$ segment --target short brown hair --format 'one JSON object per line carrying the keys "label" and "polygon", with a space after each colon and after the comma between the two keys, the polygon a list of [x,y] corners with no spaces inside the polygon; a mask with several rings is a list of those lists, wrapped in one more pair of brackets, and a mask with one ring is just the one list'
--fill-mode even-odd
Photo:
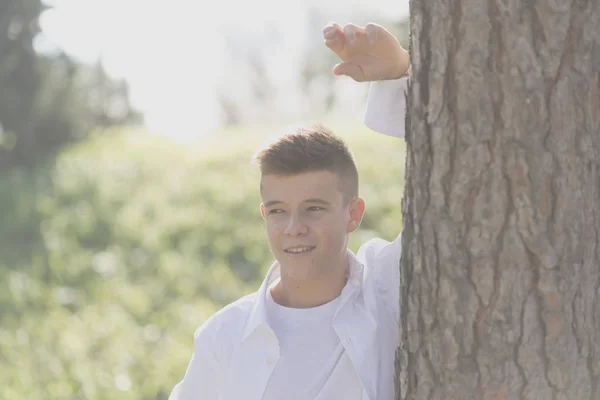
{"label": "short brown hair", "polygon": [[323,170],[335,173],[338,177],[345,202],[349,203],[352,199],[358,196],[358,172],[353,155],[346,143],[329,129],[320,124],[297,128],[290,133],[286,133],[273,142],[256,152],[253,158],[260,168],[261,176],[261,190],[262,188],[262,176],[270,174],[277,175],[293,175],[306,172],[323,171]]}

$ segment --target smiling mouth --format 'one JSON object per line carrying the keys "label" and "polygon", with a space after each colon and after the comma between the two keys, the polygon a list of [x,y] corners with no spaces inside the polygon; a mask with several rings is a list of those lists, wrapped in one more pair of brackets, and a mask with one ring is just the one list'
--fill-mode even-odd
{"label": "smiling mouth", "polygon": [[305,246],[303,247],[299,247],[284,249],[284,253],[285,252],[288,254],[300,254],[307,253],[311,251],[316,247],[314,246]]}

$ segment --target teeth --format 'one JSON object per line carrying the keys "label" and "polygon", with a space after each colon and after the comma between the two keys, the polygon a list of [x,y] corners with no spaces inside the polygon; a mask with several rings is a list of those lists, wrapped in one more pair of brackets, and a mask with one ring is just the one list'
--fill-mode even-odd
{"label": "teeth", "polygon": [[301,248],[295,248],[287,249],[286,252],[293,253],[300,253],[311,250],[313,248],[309,247],[303,247]]}

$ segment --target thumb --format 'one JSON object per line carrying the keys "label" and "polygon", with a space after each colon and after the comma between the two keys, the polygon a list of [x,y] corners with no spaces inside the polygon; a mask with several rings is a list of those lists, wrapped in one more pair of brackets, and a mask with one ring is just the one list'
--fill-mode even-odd
{"label": "thumb", "polygon": [[361,82],[365,81],[365,75],[363,69],[358,65],[351,62],[347,62],[343,63],[340,63],[334,66],[333,71],[334,75],[345,75],[350,77],[356,81]]}

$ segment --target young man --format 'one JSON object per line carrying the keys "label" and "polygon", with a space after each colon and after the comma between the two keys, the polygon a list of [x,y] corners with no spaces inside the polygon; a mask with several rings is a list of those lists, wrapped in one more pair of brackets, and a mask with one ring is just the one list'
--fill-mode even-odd
{"label": "young man", "polygon": [[[344,143],[324,127],[311,127],[288,134],[257,153],[256,158],[261,170],[261,213],[264,219],[270,248],[276,260],[258,291],[229,305],[214,315],[196,331],[193,355],[183,379],[173,390],[170,400],[265,400],[302,399],[386,400],[394,397],[394,358],[399,339],[399,285],[400,235],[392,244],[378,238],[365,243],[356,255],[347,249],[348,235],[359,227],[366,205],[358,195],[358,175],[352,155]],[[340,57],[342,62],[334,67],[333,74],[351,76],[356,82],[371,81],[365,122],[372,130],[402,138],[404,129],[405,96],[409,58],[396,39],[381,26],[369,24],[365,27],[331,24],[324,29],[325,44]]]}

